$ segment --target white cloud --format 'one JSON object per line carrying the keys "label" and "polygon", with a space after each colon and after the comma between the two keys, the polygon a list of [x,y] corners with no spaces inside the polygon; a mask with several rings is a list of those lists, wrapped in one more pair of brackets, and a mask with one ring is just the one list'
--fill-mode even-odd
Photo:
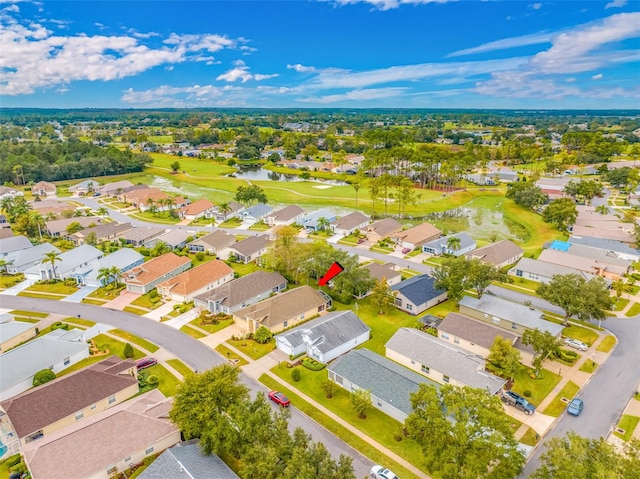
{"label": "white cloud", "polygon": [[297,72],[305,73],[312,72],[316,72],[317,70],[315,67],[311,66],[306,66],[299,64],[287,64],[287,69],[292,69],[296,71]]}
{"label": "white cloud", "polygon": [[594,80],[599,80],[603,78],[603,74],[601,73],[597,74],[596,74],[591,77]]}
{"label": "white cloud", "polygon": [[216,80],[221,81],[234,82],[240,79],[243,84],[250,80],[260,81],[278,76],[278,74],[253,74],[249,72],[249,67],[241,60],[237,60],[233,62],[235,67],[216,77]]}
{"label": "white cloud", "polygon": [[605,5],[605,9],[614,8],[618,8],[623,7],[627,4],[627,0],[612,0],[612,1],[608,3]]}
{"label": "white cloud", "polygon": [[384,11],[397,8],[403,5],[415,5],[437,3],[439,4],[452,2],[458,0],[336,0],[336,4],[341,5],[347,5],[361,3],[369,4],[379,10]]}
{"label": "white cloud", "polygon": [[478,53],[482,53],[491,51],[502,50],[523,46],[533,45],[546,43],[550,43],[553,36],[551,33],[545,32],[541,32],[539,33],[532,34],[516,37],[508,38],[490,42],[474,47],[457,51],[446,56],[449,57],[453,57]]}
{"label": "white cloud", "polygon": [[11,5],[3,9],[3,11],[7,12],[11,12],[16,13],[20,12],[20,9],[18,5],[14,4]]}
{"label": "white cloud", "polygon": [[534,3],[529,6],[535,10],[539,10],[542,6],[542,4],[540,3]]}
{"label": "white cloud", "polygon": [[299,99],[300,102],[322,104],[330,104],[347,101],[366,101],[399,96],[401,94],[407,89],[403,87],[387,87],[389,88],[369,89],[360,89],[349,91],[344,93],[328,95],[316,97],[308,97]]}

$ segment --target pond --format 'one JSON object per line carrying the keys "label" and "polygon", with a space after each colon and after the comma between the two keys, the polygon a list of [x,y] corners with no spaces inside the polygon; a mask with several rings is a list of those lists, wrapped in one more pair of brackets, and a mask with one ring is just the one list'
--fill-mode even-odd
{"label": "pond", "polygon": [[288,174],[284,174],[264,169],[260,166],[237,166],[237,172],[227,176],[250,180],[256,180],[284,182],[312,181],[325,184],[336,185],[347,185],[348,183],[338,180],[327,180],[312,178],[308,180],[304,180],[298,175]]}

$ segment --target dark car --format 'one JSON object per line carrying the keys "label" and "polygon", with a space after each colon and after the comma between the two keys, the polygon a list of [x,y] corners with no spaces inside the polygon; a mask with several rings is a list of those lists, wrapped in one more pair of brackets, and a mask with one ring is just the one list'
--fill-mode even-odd
{"label": "dark car", "polygon": [[580,415],[582,411],[584,406],[584,402],[580,399],[578,398],[574,398],[569,405],[567,409],[568,414],[570,414],[576,417]]}
{"label": "dark car", "polygon": [[287,407],[290,406],[290,401],[283,393],[276,391],[270,391],[268,394],[268,398],[273,401],[279,405],[283,407]]}
{"label": "dark car", "polygon": [[138,370],[140,370],[151,367],[156,365],[158,361],[157,360],[156,358],[147,357],[136,361],[136,366]]}
{"label": "dark car", "polygon": [[535,406],[527,401],[525,398],[512,391],[503,391],[501,397],[502,401],[515,407],[518,409],[522,410],[525,414],[530,415],[535,412]]}

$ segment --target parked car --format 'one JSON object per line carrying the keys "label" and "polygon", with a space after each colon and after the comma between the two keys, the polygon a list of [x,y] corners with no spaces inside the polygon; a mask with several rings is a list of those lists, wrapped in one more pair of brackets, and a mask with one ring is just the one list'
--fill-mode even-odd
{"label": "parked car", "polygon": [[156,365],[158,361],[157,360],[156,358],[147,357],[136,361],[136,366],[138,370],[140,370],[148,368]]}
{"label": "parked car", "polygon": [[270,391],[268,394],[268,398],[273,401],[279,405],[283,407],[289,407],[290,405],[290,401],[283,393],[276,391]]}
{"label": "parked car", "polygon": [[412,250],[409,248],[405,248],[403,249],[402,250],[402,254],[407,254],[411,252]]}
{"label": "parked car", "polygon": [[379,465],[374,465],[370,471],[370,476],[375,479],[398,479],[400,478],[390,471],[390,470]]}
{"label": "parked car", "polygon": [[588,349],[588,345],[581,341],[571,338],[565,338],[564,343],[566,345],[572,347],[581,351],[585,351]]}
{"label": "parked car", "polygon": [[574,416],[579,416],[581,413],[584,406],[584,402],[580,399],[578,398],[574,398],[569,405],[567,409],[568,414],[570,414]]}
{"label": "parked car", "polygon": [[522,410],[525,414],[530,415],[535,412],[535,406],[527,401],[525,398],[512,391],[503,391],[501,397],[502,401],[515,407],[518,409]]}

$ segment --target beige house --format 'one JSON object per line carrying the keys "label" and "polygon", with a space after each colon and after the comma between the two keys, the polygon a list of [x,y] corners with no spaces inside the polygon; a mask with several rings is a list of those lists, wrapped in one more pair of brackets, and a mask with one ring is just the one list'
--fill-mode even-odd
{"label": "beige house", "polygon": [[31,186],[31,191],[34,196],[55,196],[57,192],[57,188],[55,184],[49,182],[41,181]]}
{"label": "beige house", "polygon": [[186,257],[179,256],[173,253],[166,253],[166,254],[150,260],[141,265],[128,270],[124,276],[124,280],[127,290],[131,292],[144,294],[149,292],[159,284],[185,271],[191,267],[191,260]]}
{"label": "beige house", "polygon": [[230,252],[231,252],[230,247],[237,242],[234,235],[229,234],[221,230],[217,230],[194,240],[187,244],[187,247],[191,253],[204,252],[224,260],[228,259]]}
{"label": "beige house", "polygon": [[507,240],[503,240],[477,249],[465,255],[469,258],[476,258],[485,263],[491,264],[499,268],[515,263],[523,256],[524,252],[520,247],[511,241]]}
{"label": "beige house", "polygon": [[379,220],[367,226],[366,231],[367,240],[375,242],[385,239],[402,230],[402,224],[393,218],[387,218],[385,219]]}
{"label": "beige house", "polygon": [[29,443],[23,449],[23,456],[33,479],[109,479],[128,468],[130,464],[137,464],[149,456],[161,452],[181,441],[180,430],[168,418],[172,400],[165,397],[157,388],[131,400],[117,405],[94,416],[89,420],[80,421],[40,440]]}
{"label": "beige house", "polygon": [[[10,320],[10,317],[8,321],[0,322],[0,353],[4,352],[32,338],[36,335],[35,330],[35,324]],[[2,321],[4,317],[4,314],[0,319]]]}
{"label": "beige house", "polygon": [[393,234],[392,237],[396,243],[403,248],[413,250],[423,245],[440,237],[442,233],[439,229],[429,223],[423,223],[411,228]]}
{"label": "beige house", "polygon": [[112,356],[93,365],[57,379],[36,388],[31,389],[0,403],[0,407],[6,413],[21,447],[35,441],[50,437],[54,433],[58,431],[119,404],[138,393],[137,369],[133,360],[122,360],[116,356]]}
{"label": "beige house", "polygon": [[260,326],[264,326],[274,333],[281,331],[325,312],[331,307],[331,300],[323,291],[317,290],[309,286],[303,286],[298,288],[284,292],[237,311],[233,314],[235,322],[248,333],[254,333]]}
{"label": "beige house", "polygon": [[186,303],[192,301],[195,296],[216,288],[234,279],[234,272],[232,268],[222,261],[216,260],[212,260],[184,272],[162,283],[158,284],[157,288],[159,292],[165,300],[172,300]]}
{"label": "beige house", "polygon": [[178,212],[179,215],[182,219],[193,220],[204,217],[205,218],[212,218],[215,211],[216,211],[216,207],[214,203],[207,199],[200,199],[180,209]]}

